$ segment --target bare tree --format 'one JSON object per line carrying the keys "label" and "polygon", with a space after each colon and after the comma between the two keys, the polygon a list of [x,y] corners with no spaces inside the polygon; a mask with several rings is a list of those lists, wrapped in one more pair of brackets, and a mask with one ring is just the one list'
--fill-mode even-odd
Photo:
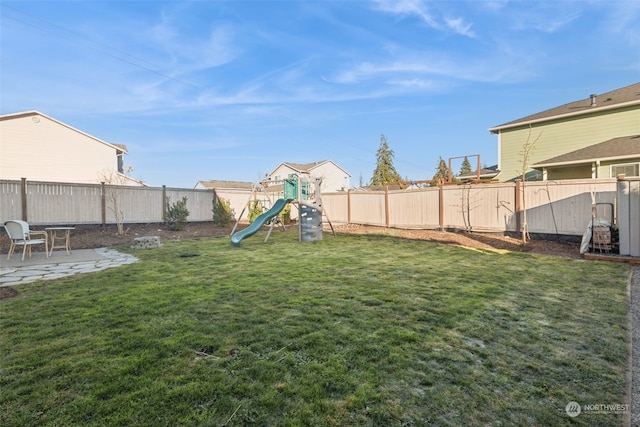
{"label": "bare tree", "polygon": [[105,196],[108,208],[113,214],[116,222],[118,235],[123,236],[125,235],[124,224],[124,214],[122,210],[120,201],[121,197],[121,192],[118,188],[127,184],[127,177],[110,170],[104,170],[98,173],[100,182],[106,184],[104,187],[105,191]]}
{"label": "bare tree", "polygon": [[536,143],[542,135],[541,131],[534,140],[531,139],[532,133],[532,126],[530,125],[526,141],[523,144],[520,152],[522,168],[521,169],[520,174],[522,182],[521,188],[522,206],[522,221],[521,228],[522,244],[525,245],[530,239],[528,228],[527,219],[526,198],[525,194],[526,178],[527,171],[529,170],[530,164],[530,159],[533,154]]}

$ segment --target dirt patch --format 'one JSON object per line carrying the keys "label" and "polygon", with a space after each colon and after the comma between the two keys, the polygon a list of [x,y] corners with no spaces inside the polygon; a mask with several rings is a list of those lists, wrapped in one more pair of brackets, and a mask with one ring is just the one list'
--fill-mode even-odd
{"label": "dirt patch", "polygon": [[452,232],[432,230],[414,230],[392,229],[380,227],[356,225],[349,225],[335,228],[338,233],[358,234],[362,235],[371,234],[380,234],[409,239],[430,241],[447,244],[451,244],[478,249],[492,250],[505,250],[517,252],[523,252],[557,256],[571,258],[581,258],[578,242],[567,242],[537,239],[532,239],[524,246],[519,239],[498,233],[462,232]]}
{"label": "dirt patch", "polygon": [[[122,245],[131,245],[136,237],[147,236],[159,236],[161,242],[172,240],[227,236],[229,235],[233,225],[226,227],[219,227],[210,222],[203,222],[199,223],[189,223],[185,229],[180,231],[171,231],[163,224],[125,224],[125,236],[119,235],[115,225],[98,226],[94,225],[88,225],[76,226],[75,230],[71,230],[71,249],[89,249]],[[6,254],[9,247],[9,240],[4,234],[0,240],[0,252]],[[31,227],[35,229],[44,229],[44,227]]]}
{"label": "dirt patch", "polygon": [[18,295],[18,291],[15,288],[6,286],[4,287],[0,287],[0,300],[1,300],[14,297]]}

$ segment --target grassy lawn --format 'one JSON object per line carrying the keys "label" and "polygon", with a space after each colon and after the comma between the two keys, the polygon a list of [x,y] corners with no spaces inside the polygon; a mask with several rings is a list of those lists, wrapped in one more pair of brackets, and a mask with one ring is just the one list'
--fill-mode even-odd
{"label": "grassy lawn", "polygon": [[263,244],[264,232],[244,241],[241,248],[232,248],[228,238],[167,242],[162,248],[136,252],[142,261],[102,272],[22,286],[18,297],[0,301],[0,424],[7,426],[231,426],[252,425],[267,426],[506,425],[621,425],[620,414],[585,414],[570,419],[564,409],[571,400],[584,404],[625,404],[624,370],[627,362],[626,286],[629,266],[513,253],[501,254],[384,236],[330,236],[316,243],[298,243],[296,228],[284,233],[275,230],[267,244]]}

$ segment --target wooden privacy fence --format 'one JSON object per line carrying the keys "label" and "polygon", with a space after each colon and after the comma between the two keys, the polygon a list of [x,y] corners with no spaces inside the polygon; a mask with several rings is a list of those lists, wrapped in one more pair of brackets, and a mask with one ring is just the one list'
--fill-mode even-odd
{"label": "wooden privacy fence", "polygon": [[[323,194],[322,198],[324,207],[330,215],[331,221],[337,223],[353,223],[397,228],[436,229],[457,229],[475,231],[518,232],[521,228],[523,214],[526,210],[528,228],[531,233],[578,235],[583,234],[592,216],[592,202],[616,204],[616,179],[603,179],[599,180],[582,180],[503,183],[456,185],[409,190],[367,192],[357,191]],[[597,216],[609,216],[606,207],[599,204]]]}
{"label": "wooden privacy fence", "polygon": [[[457,229],[477,231],[519,232],[523,215],[526,210],[528,228],[531,233],[582,235],[591,219],[593,202],[616,204],[616,179],[580,180],[452,185],[411,190],[377,191],[353,191],[322,194],[323,207],[333,224],[358,224],[400,228],[433,229]],[[228,200],[236,216],[241,213],[249,200],[270,198],[272,202],[283,195],[277,193],[253,194],[247,190],[204,190],[157,187],[127,187],[96,184],[78,184],[0,180],[0,220],[24,219],[35,225],[70,224],[104,224],[116,222],[110,197],[115,196],[122,211],[124,223],[142,223],[165,222],[166,198],[173,203],[187,196],[188,221],[209,221],[213,220],[212,207],[215,196]],[[600,204],[598,216],[609,217],[607,207]],[[248,219],[245,208],[242,220]]]}
{"label": "wooden privacy fence", "polygon": [[102,184],[81,184],[28,181],[24,179],[19,181],[0,180],[0,222],[12,219],[21,219],[35,225],[74,224],[116,224],[115,210],[122,212],[122,223],[159,223],[165,221],[167,201],[172,204],[187,196],[188,221],[211,221],[213,217],[212,209],[215,193],[211,190],[181,189],[162,187],[145,187],[117,186]]}

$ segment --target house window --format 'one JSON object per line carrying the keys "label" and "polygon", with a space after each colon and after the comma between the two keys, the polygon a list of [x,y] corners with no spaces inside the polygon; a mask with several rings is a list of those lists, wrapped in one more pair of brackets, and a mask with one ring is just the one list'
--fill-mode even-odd
{"label": "house window", "polygon": [[118,172],[123,173],[124,173],[123,161],[123,157],[122,153],[118,153],[120,154],[117,154],[117,168]]}
{"label": "house window", "polygon": [[640,176],[640,163],[628,163],[626,164],[621,164],[611,165],[610,170],[610,177],[614,178],[623,173],[627,177],[636,177]]}

